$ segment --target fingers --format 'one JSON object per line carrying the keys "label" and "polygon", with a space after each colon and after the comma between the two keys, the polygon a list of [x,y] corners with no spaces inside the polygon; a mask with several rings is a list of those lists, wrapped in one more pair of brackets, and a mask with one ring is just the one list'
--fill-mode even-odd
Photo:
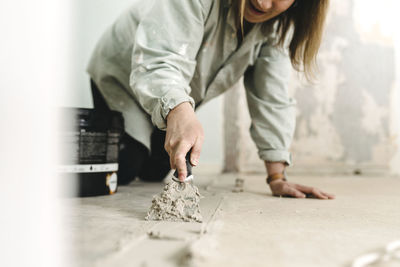
{"label": "fingers", "polygon": [[187,172],[186,161],[184,156],[182,156],[180,155],[175,158],[176,169],[178,173],[178,177],[181,182],[185,182],[184,181],[187,176]]}
{"label": "fingers", "polygon": [[203,137],[201,136],[199,136],[196,140],[195,144],[193,145],[190,157],[190,161],[193,166],[197,166],[197,165],[199,161],[201,151],[203,142]]}
{"label": "fingers", "polygon": [[307,196],[304,194],[299,190],[294,187],[293,184],[278,180],[277,180],[270,183],[270,186],[274,196],[283,196],[287,197],[304,198]]}
{"label": "fingers", "polygon": [[188,142],[183,141],[175,142],[169,140],[167,141],[168,136],[166,137],[166,141],[164,145],[165,149],[169,155],[171,169],[176,169],[178,173],[178,179],[183,182],[187,175],[186,155],[191,149],[190,157],[190,161],[191,165],[195,166],[198,164],[200,156],[202,145],[204,140],[203,135],[199,135],[193,145],[193,146]]}
{"label": "fingers", "polygon": [[297,198],[304,198],[307,196],[300,191],[292,187],[287,187],[285,191],[286,191],[284,195],[291,196]]}
{"label": "fingers", "polygon": [[295,188],[300,191],[307,194],[307,197],[314,197],[320,199],[334,199],[335,197],[334,195],[326,193],[317,188],[311,187],[306,186],[298,184],[294,184]]}
{"label": "fingers", "polygon": [[322,193],[323,194],[329,198],[327,199],[335,199],[335,195],[321,191]]}
{"label": "fingers", "polygon": [[190,155],[190,161],[193,166],[197,165],[199,160],[198,160],[200,156],[201,148],[203,142],[202,138],[195,142],[193,147],[188,143],[183,142],[179,143],[177,147],[173,149],[168,149],[167,151],[170,157],[170,163],[171,169],[176,169],[178,173],[178,179],[183,182],[187,176],[186,156],[192,148]]}
{"label": "fingers", "polygon": [[172,160],[173,168],[177,170],[178,174],[178,179],[182,182],[184,181],[187,176],[186,155],[190,149],[191,148],[189,144],[187,144],[181,143],[178,147],[170,156],[170,160]]}
{"label": "fingers", "polygon": [[270,183],[271,190],[273,191],[274,196],[286,196],[298,198],[302,198],[309,197],[307,198],[329,199],[333,199],[336,197],[332,194],[327,193],[317,188],[302,185],[298,184],[294,184],[286,182],[281,181],[277,181],[275,182]]}

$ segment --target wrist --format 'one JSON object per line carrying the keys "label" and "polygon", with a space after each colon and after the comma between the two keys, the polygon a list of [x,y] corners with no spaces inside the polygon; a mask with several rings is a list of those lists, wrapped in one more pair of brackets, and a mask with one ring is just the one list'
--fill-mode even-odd
{"label": "wrist", "polygon": [[286,172],[284,171],[281,173],[277,173],[270,175],[269,174],[266,180],[267,184],[271,185],[273,183],[277,181],[285,181],[283,182],[287,181],[286,176]]}
{"label": "wrist", "polygon": [[191,111],[194,112],[193,108],[191,104],[191,103],[186,101],[179,104],[173,108],[169,111],[166,117],[167,123],[168,121],[168,120],[172,118],[176,114],[181,112],[186,113]]}
{"label": "wrist", "polygon": [[283,173],[285,169],[286,165],[285,162],[274,162],[264,161],[265,167],[266,167],[267,175],[272,175],[278,173]]}

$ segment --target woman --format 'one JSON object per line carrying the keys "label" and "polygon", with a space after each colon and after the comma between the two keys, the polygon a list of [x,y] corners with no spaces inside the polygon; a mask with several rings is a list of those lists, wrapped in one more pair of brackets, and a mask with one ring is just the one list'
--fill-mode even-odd
{"label": "woman", "polygon": [[[171,168],[177,169],[181,182],[186,176],[185,156],[191,150],[190,161],[193,166],[198,165],[203,139],[203,130],[194,112],[195,108],[226,91],[244,75],[248,106],[252,120],[251,135],[257,146],[260,158],[264,160],[268,174],[268,183],[274,195],[304,198],[310,196],[322,199],[327,199],[335,197],[318,189],[286,182],[284,168],[292,163],[288,150],[295,126],[294,101],[288,97],[287,89],[291,66],[304,70],[307,77],[312,77],[313,65],[320,43],[328,0],[152,0],[135,4],[114,23],[101,39],[94,52],[88,68],[92,81],[92,88],[95,108],[122,111],[126,124],[126,134],[123,139],[120,155],[119,182],[126,183],[138,175],[142,180],[161,181]],[[288,56],[285,50],[288,43]]]}

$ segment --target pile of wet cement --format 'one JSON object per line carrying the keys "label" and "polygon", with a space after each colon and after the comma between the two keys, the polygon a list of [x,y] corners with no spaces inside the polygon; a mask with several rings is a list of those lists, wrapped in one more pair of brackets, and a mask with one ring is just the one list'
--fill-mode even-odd
{"label": "pile of wet cement", "polygon": [[160,220],[171,221],[202,222],[202,216],[200,212],[200,200],[201,196],[197,187],[189,183],[185,183],[184,188],[177,182],[172,181],[166,184],[163,190],[160,194],[153,197],[152,204],[145,220]]}

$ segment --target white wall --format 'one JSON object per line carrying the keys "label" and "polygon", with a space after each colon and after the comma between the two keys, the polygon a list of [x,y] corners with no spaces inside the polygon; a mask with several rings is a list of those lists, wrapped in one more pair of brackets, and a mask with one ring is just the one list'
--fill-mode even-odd
{"label": "white wall", "polygon": [[[73,32],[73,53],[72,57],[74,60],[73,67],[71,70],[73,83],[68,93],[60,98],[60,105],[64,106],[81,107],[92,107],[92,102],[89,84],[89,78],[85,70],[90,57],[91,53],[95,46],[97,41],[105,30],[119,15],[123,11],[135,2],[139,2],[142,0],[115,0],[111,1],[107,0],[76,0],[75,4]],[[222,128],[222,98],[220,97],[208,103],[198,111],[198,116],[204,128],[205,134],[205,140],[201,157],[200,164],[207,168],[217,169],[221,168],[223,159]]]}
{"label": "white wall", "polygon": [[399,53],[398,40],[399,36],[397,11],[400,7],[400,3],[395,0],[382,0],[377,6],[375,1],[367,0],[337,0],[332,2],[327,22],[326,33],[319,54],[320,71],[318,76],[319,80],[315,85],[306,85],[295,79],[292,88],[299,103],[297,120],[298,124],[292,149],[299,165],[304,167],[316,164],[321,167],[332,168],[336,170],[358,170],[365,173],[370,172],[399,172],[393,167],[400,164],[399,158],[394,155],[399,152],[399,113],[391,107],[398,105],[399,97],[398,63],[395,55]]}
{"label": "white wall", "polygon": [[80,107],[92,107],[92,101],[89,83],[89,77],[86,72],[86,68],[92,52],[98,40],[106,28],[110,26],[123,10],[132,4],[133,0],[116,0],[112,1],[106,0],[75,0],[74,10],[72,41],[73,53],[72,57],[74,61],[71,71],[72,75],[73,85],[68,93],[71,97],[66,99],[62,99],[60,104],[65,106]]}

